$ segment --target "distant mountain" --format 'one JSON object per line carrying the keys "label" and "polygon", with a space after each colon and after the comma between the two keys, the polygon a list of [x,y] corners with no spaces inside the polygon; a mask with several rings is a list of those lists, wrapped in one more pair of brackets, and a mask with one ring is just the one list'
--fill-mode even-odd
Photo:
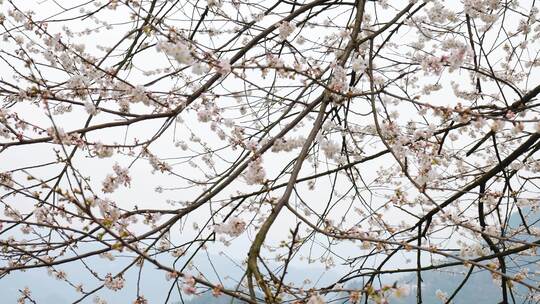
{"label": "distant mountain", "polygon": [[[25,272],[14,272],[0,279],[0,290],[2,294],[0,298],[0,304],[7,303],[16,303],[22,289],[29,287],[32,293],[32,297],[38,304],[56,304],[71,303],[83,296],[78,293],[64,281],[58,280],[47,274],[47,269],[33,269]],[[244,274],[241,268],[235,266],[231,260],[220,255],[210,255],[210,257],[196,258],[193,262],[196,267],[185,272],[197,275],[197,270],[208,275],[207,280],[216,281],[218,277],[212,277],[213,270],[207,258],[210,258],[218,273],[225,276],[220,278],[225,286],[233,286]],[[166,273],[156,269],[150,264],[146,263],[141,275],[140,293],[151,303],[163,303],[173,281],[165,281]],[[136,267],[126,272],[124,276],[126,282],[123,289],[116,292],[103,288],[93,295],[85,299],[80,303],[87,304],[93,303],[95,295],[107,300],[109,304],[124,303],[132,303],[136,297],[138,272],[140,268]],[[301,268],[290,266],[288,272],[287,281],[300,285],[304,279],[309,278],[322,284],[329,283],[337,278],[337,273],[320,268]],[[84,290],[89,291],[101,285],[93,277],[81,262],[75,262],[58,266],[56,269],[65,271],[71,283],[76,284],[84,284]],[[134,259],[126,256],[117,258],[113,261],[96,257],[87,258],[83,261],[103,278],[108,273],[117,273]],[[208,293],[200,296],[183,299],[188,303],[230,303],[230,298],[223,296],[216,298]],[[175,289],[168,303],[182,303]],[[161,261],[170,265],[174,260],[170,257],[162,257]],[[233,261],[239,263],[242,261]]]}
{"label": "distant mountain", "polygon": [[[494,282],[490,272],[486,270],[475,268],[468,280],[453,299],[452,303],[459,304],[495,304],[501,302],[501,294],[500,283]],[[444,303],[436,296],[437,290],[446,293],[449,297],[464,279],[469,269],[462,266],[456,266],[438,270],[422,271],[422,295],[423,303],[429,304],[438,303]],[[417,303],[416,296],[416,274],[409,274],[397,278],[399,284],[408,284],[412,287],[408,296],[403,298],[394,298],[389,302],[392,304],[413,304]],[[535,256],[521,256],[507,266],[510,268],[518,268],[521,266],[529,268],[530,272],[540,271],[539,257]],[[187,304],[219,304],[230,303],[231,298],[227,297],[214,298],[210,295],[204,295],[185,302]],[[528,290],[523,286],[515,283],[512,292],[516,303],[530,303],[525,300]],[[519,214],[515,213],[509,219],[508,227],[518,227],[522,222]],[[528,217],[535,224],[540,218],[540,214]],[[356,284],[353,282],[347,287],[352,288],[360,288],[361,284]],[[334,298],[346,299],[346,295],[340,295]],[[535,241],[527,237],[523,237],[522,240],[527,241]],[[341,300],[334,303],[349,303],[345,300]],[[526,215],[531,210],[525,209],[523,211]],[[382,282],[387,284],[393,282]],[[332,299],[328,299],[330,303]]]}
{"label": "distant mountain", "polygon": [[[46,269],[36,269],[26,272],[15,272],[0,279],[1,303],[15,303],[20,290],[27,286],[31,289],[33,299],[40,304],[56,304],[71,303],[79,298],[81,294],[76,293],[73,288],[63,281],[57,280],[47,274]],[[455,298],[454,303],[494,304],[500,301],[500,287],[494,283],[490,274],[486,271],[475,269],[469,280]],[[428,271],[422,272],[423,283],[422,288],[423,299],[425,304],[442,303],[436,298],[435,291],[440,290],[450,295],[462,281],[466,272],[465,267],[457,266],[441,271]],[[163,303],[172,283],[165,280],[165,273],[156,269],[147,263],[142,272],[140,290],[150,303]],[[213,273],[212,266],[208,261],[209,258],[219,274],[225,274],[231,279],[221,278],[226,286],[232,286],[243,274],[242,269],[234,265],[232,261],[220,255],[212,255],[208,257],[194,259],[194,263],[201,272],[209,274]],[[132,303],[135,299],[137,284],[138,268],[133,268],[125,274],[126,282],[125,288],[117,292],[102,288],[97,294],[111,304],[122,303]],[[287,280],[298,285],[306,278],[319,282],[318,286],[325,285],[337,279],[337,271],[326,271],[321,268],[299,268],[291,265],[288,272]],[[60,265],[57,269],[66,271],[71,282],[75,284],[83,283],[88,291],[99,286],[99,282],[95,280],[81,262]],[[84,260],[86,264],[99,273],[102,278],[107,273],[114,273],[119,271],[126,265],[131,262],[133,258],[121,257],[112,262],[105,259],[93,257]],[[209,292],[199,296],[185,299],[183,303],[194,304],[220,304],[231,303],[231,298],[226,296],[215,298]],[[519,258],[519,265],[527,265],[531,272],[540,271],[540,266],[536,264],[538,257],[523,256]],[[416,303],[415,290],[411,290],[410,295],[403,299],[392,299],[391,304],[409,304]],[[416,277],[414,273],[396,278],[401,283],[416,285]],[[516,285],[515,291],[516,303],[524,302],[522,296],[527,292],[523,287]],[[514,214],[510,220],[510,226],[516,227],[521,221],[518,215]],[[174,291],[169,303],[181,303],[181,300]],[[80,302],[83,303],[93,303],[94,295]],[[171,257],[162,259],[170,265],[173,261]],[[191,269],[190,273],[197,274],[196,269]],[[209,280],[214,281],[218,278],[210,276]],[[335,303],[344,303],[343,300]],[[236,300],[232,303],[241,303]],[[241,262],[236,259],[235,263]],[[351,286],[355,285],[354,281]]]}
{"label": "distant mountain", "polygon": [[[190,300],[185,301],[184,304],[239,304],[244,302],[228,296],[224,295],[218,296],[220,297],[215,297],[209,293],[205,293],[205,294],[195,297]],[[177,302],[174,304],[182,304],[182,302]]]}
{"label": "distant mountain", "polygon": [[[452,302],[457,303],[492,304],[499,303],[501,299],[500,287],[492,280],[491,274],[484,270],[473,272],[466,283],[454,298]],[[452,267],[444,272],[436,271],[428,271],[422,273],[423,284],[422,289],[422,298],[424,303],[443,303],[436,295],[438,290],[445,293],[450,296],[463,280],[467,271],[464,267]],[[395,299],[391,303],[402,304],[410,304],[417,303],[416,296],[416,288],[412,288],[409,296],[403,299]],[[407,282],[416,287],[416,276],[411,275],[404,278],[401,282]],[[521,304],[524,301],[516,301]],[[518,288],[523,292],[522,288]],[[450,273],[451,270],[454,274]]]}
{"label": "distant mountain", "polygon": [[[494,281],[489,271],[476,267],[468,280],[454,298],[453,303],[458,303],[490,304],[502,302],[500,283]],[[449,297],[461,283],[469,269],[462,266],[457,266],[439,270],[435,270],[422,272],[423,285],[422,292],[424,303],[441,303],[441,300],[436,297],[437,290],[447,293]],[[516,272],[515,270],[523,267],[528,268],[530,273],[532,273],[540,271],[539,256],[524,256],[514,256],[513,261],[507,260],[508,273],[512,274]],[[522,285],[515,283],[512,289],[513,294],[508,296],[510,299],[513,295],[516,303],[527,303],[526,298],[528,293],[528,289]],[[513,213],[508,222],[508,227],[515,228],[522,224],[522,220],[518,213]],[[395,304],[408,304],[417,303],[416,298],[416,291],[414,290],[407,298],[399,300],[395,300]],[[522,213],[528,214],[529,224],[535,223],[536,226],[540,218],[540,214],[530,214],[530,208],[523,208]],[[399,282],[410,283],[416,286],[416,275],[412,274],[401,278]],[[529,236],[525,235],[522,237],[516,237],[524,241],[532,242],[536,240]],[[529,281],[532,285],[536,285],[537,283]]]}

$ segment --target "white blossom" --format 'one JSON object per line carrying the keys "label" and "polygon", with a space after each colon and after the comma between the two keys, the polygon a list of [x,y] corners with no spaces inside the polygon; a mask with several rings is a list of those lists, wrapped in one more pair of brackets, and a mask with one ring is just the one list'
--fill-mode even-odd
{"label": "white blossom", "polygon": [[296,28],[296,26],[290,22],[288,21],[284,21],[280,23],[278,28],[279,32],[279,36],[281,40],[285,40]]}
{"label": "white blossom", "polygon": [[227,222],[222,224],[216,224],[214,227],[214,231],[218,234],[224,234],[228,235],[232,237],[236,237],[240,235],[244,232],[246,227],[246,223],[241,219],[237,217],[230,217]]}
{"label": "white blossom", "polygon": [[157,47],[158,50],[176,59],[179,63],[188,65],[192,64],[194,60],[190,50],[187,44],[186,44],[179,41],[175,43],[167,42],[158,42]]}
{"label": "white blossom", "polygon": [[230,63],[226,60],[220,60],[217,65],[216,67],[217,71],[218,74],[225,75],[231,72],[231,67]]}
{"label": "white blossom", "polygon": [[208,72],[209,70],[208,66],[204,63],[200,62],[197,62],[192,65],[192,72],[197,75],[202,75]]}
{"label": "white blossom", "polygon": [[112,290],[115,291],[121,290],[124,286],[124,284],[125,280],[120,276],[113,277],[111,274],[112,273],[108,273],[105,278],[104,282],[104,286],[107,288]]}
{"label": "white blossom", "polygon": [[114,175],[108,174],[105,179],[102,183],[103,186],[102,191],[106,193],[110,193],[114,191],[121,185],[126,186],[130,184],[131,180],[128,169],[120,167],[117,163],[113,167]]}
{"label": "white blossom", "polygon": [[85,109],[87,113],[93,115],[97,114],[97,110],[95,105],[90,101],[86,101],[84,104]]}
{"label": "white blossom", "polygon": [[262,166],[262,158],[258,157],[256,159],[252,160],[249,164],[246,172],[244,175],[244,177],[248,185],[260,184],[264,183],[266,176],[265,170]]}
{"label": "white blossom", "polygon": [[309,299],[307,303],[308,304],[326,304],[326,302],[323,297],[318,294],[313,294]]}
{"label": "white blossom", "polygon": [[368,66],[367,62],[361,57],[357,57],[357,58],[353,60],[352,64],[352,68],[355,72],[360,73],[364,73]]}
{"label": "white blossom", "polygon": [[329,140],[325,139],[320,142],[320,146],[323,151],[325,156],[329,159],[333,159],[339,154],[341,150],[341,146],[337,143],[332,140]]}

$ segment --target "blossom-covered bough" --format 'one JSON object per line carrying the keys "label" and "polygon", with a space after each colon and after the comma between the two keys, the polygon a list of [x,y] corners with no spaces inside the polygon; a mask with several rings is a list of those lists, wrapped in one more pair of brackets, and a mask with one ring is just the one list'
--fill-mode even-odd
{"label": "blossom-covered bough", "polygon": [[[108,290],[125,294],[132,303],[170,303],[208,294],[249,303],[382,303],[409,296],[419,304],[428,297],[422,277],[428,272],[453,272],[460,280],[454,289],[435,292],[442,303],[452,303],[474,273],[490,273],[492,291],[502,303],[540,302],[537,249],[540,244],[539,158],[540,140],[539,98],[540,90],[540,5],[534,0],[391,1],[341,0],[274,1],[204,0],[5,1],[1,4],[0,85],[0,203],[4,211],[0,218],[0,285],[12,276],[31,276],[42,268],[74,292],[70,302],[106,303]],[[19,287],[19,302],[42,303],[31,285]],[[159,299],[147,296],[145,286],[167,286]],[[162,282],[144,280],[148,270],[161,272]],[[301,267],[332,271],[323,280]],[[112,266],[104,271],[95,265],[100,259]],[[229,258],[231,266],[215,260]]]}

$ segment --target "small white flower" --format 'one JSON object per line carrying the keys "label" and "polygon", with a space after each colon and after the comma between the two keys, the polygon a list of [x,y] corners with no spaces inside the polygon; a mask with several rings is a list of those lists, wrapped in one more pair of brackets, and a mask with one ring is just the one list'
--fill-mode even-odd
{"label": "small white flower", "polygon": [[435,293],[437,298],[441,300],[442,301],[446,301],[448,298],[448,294],[444,292],[439,289],[437,289]]}
{"label": "small white flower", "polygon": [[208,72],[208,67],[205,63],[197,62],[192,66],[192,72],[197,75],[202,75]]}
{"label": "small white flower", "polygon": [[114,291],[117,291],[123,288],[125,280],[120,276],[114,277],[112,277],[111,273],[108,273],[105,278],[104,285],[105,287]]}
{"label": "small white flower", "polygon": [[266,175],[265,172],[264,168],[262,166],[262,159],[259,157],[254,160],[248,165],[248,168],[244,176],[246,181],[248,185],[260,184],[264,183]]}
{"label": "small white flower", "polygon": [[352,61],[352,68],[355,72],[359,73],[363,73],[367,68],[367,62],[361,57],[359,57]]}
{"label": "small white flower", "polygon": [[289,35],[296,29],[296,26],[293,24],[287,21],[282,21],[284,22],[281,22],[278,29],[279,29],[279,38],[282,40],[286,40]]}
{"label": "small white flower", "polygon": [[318,294],[313,294],[308,301],[307,304],[326,304],[326,302],[323,297]]}
{"label": "small white flower", "polygon": [[231,72],[231,66],[229,62],[225,60],[220,60],[222,61],[219,61],[217,66],[216,68],[218,73],[222,75],[225,75]]}
{"label": "small white flower", "polygon": [[85,109],[87,113],[93,115],[97,114],[97,110],[94,104],[90,101],[86,101],[84,104]]}
{"label": "small white flower", "polygon": [[215,225],[214,228],[215,233],[220,234],[226,234],[232,237],[236,237],[240,235],[245,231],[246,227],[246,222],[241,219],[235,216],[236,217],[231,217],[226,223],[220,224]]}
{"label": "small white flower", "polygon": [[181,42],[172,43],[168,42],[158,42],[157,47],[158,51],[161,51],[170,56],[176,59],[179,63],[188,65],[193,63],[194,60],[188,45]]}

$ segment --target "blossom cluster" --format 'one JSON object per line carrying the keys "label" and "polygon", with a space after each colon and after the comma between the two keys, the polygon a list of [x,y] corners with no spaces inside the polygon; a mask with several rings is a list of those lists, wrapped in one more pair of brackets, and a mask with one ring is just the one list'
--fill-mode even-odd
{"label": "blossom cluster", "polygon": [[224,234],[228,235],[232,237],[236,237],[240,235],[245,231],[246,227],[246,222],[240,218],[235,216],[230,218],[229,218],[226,223],[218,224],[217,223],[214,227],[214,231],[218,234]]}
{"label": "blossom cluster", "polygon": [[105,278],[104,281],[104,286],[109,289],[116,291],[121,290],[124,286],[125,281],[122,276],[117,276],[113,277],[111,273],[108,273]]}
{"label": "blossom cluster", "polygon": [[79,134],[75,133],[69,133],[65,132],[63,128],[59,127],[52,127],[47,129],[47,131],[48,135],[52,137],[52,142],[56,144],[69,145],[77,144],[81,144],[81,140]]}
{"label": "blossom cluster", "polygon": [[113,167],[114,174],[116,175],[108,174],[102,184],[103,186],[102,191],[106,193],[111,193],[115,191],[120,185],[128,186],[131,182],[131,178],[129,175],[129,169],[120,167],[117,163]]}
{"label": "blossom cluster", "polygon": [[262,158],[260,157],[256,157],[255,159],[250,162],[246,171],[244,175],[245,180],[248,185],[263,184],[266,178],[266,173],[264,168],[262,165]]}
{"label": "blossom cluster", "polygon": [[187,44],[180,41],[175,42],[161,41],[156,46],[158,50],[172,57],[180,63],[187,65],[191,65],[194,61],[194,59],[189,48]]}
{"label": "blossom cluster", "polygon": [[296,29],[296,26],[292,23],[288,21],[284,21],[280,23],[278,28],[279,32],[279,36],[281,40],[286,40],[289,35]]}

